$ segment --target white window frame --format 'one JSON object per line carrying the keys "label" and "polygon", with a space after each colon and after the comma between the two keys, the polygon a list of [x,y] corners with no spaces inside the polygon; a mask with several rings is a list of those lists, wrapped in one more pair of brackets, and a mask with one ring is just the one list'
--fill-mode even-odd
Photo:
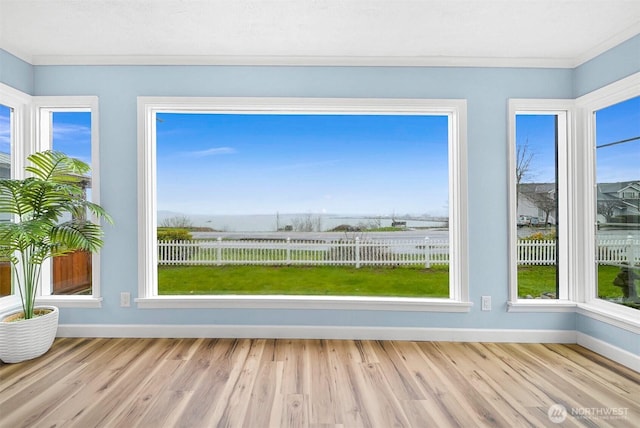
{"label": "white window frame", "polygon": [[[24,169],[26,154],[31,148],[31,105],[32,97],[7,85],[0,83],[0,104],[7,106],[13,110],[11,125],[12,146],[11,147],[11,174],[12,178],[22,178],[24,173]],[[20,306],[19,294],[14,291],[12,295],[0,297],[0,313]]]}
{"label": "white window frame", "polygon": [[[34,124],[33,152],[52,149],[52,133],[51,112],[91,112],[91,153],[92,187],[91,192],[92,202],[99,204],[100,200],[99,132],[99,106],[98,97],[94,96],[36,96],[31,99]],[[100,253],[92,253],[92,295],[51,295],[51,260],[47,260],[43,265],[42,282],[37,303],[42,304],[50,304],[62,307],[81,307],[85,308],[100,307],[102,302],[100,277]]]}
{"label": "white window frame", "polygon": [[[139,243],[139,285],[137,305],[142,308],[233,308],[346,309],[468,312],[470,308],[468,283],[467,200],[466,100],[385,99],[303,98],[240,98],[186,97],[138,97],[138,129]],[[364,114],[447,115],[449,119],[449,196],[453,199],[449,205],[451,254],[450,275],[450,295],[448,299],[418,298],[318,296],[220,296],[216,295],[196,296],[160,296],[157,291],[156,210],[156,124],[155,115],[159,112],[200,112],[234,114]]]}
{"label": "white window frame", "polygon": [[596,169],[595,112],[602,109],[640,95],[640,72],[578,98],[576,104],[579,120],[577,130],[577,155],[578,159],[576,173],[581,179],[577,184],[581,184],[576,202],[580,209],[576,221],[577,232],[576,237],[577,271],[576,282],[583,285],[578,291],[577,299],[578,305],[578,313],[621,328],[640,334],[640,318],[638,310],[597,298],[597,283],[595,253],[596,223]]}
{"label": "white window frame", "polygon": [[[574,155],[572,149],[574,130],[574,102],[570,100],[544,99],[510,99],[508,105],[508,124],[509,208],[509,299],[507,307],[509,312],[571,312],[575,310],[575,297],[573,260],[574,256],[572,251],[575,234],[570,219],[574,217],[574,206],[571,202],[575,195]],[[557,216],[558,226],[558,248],[557,259],[559,295],[557,299],[518,299],[517,250],[517,206],[516,159],[516,115],[545,115],[557,117],[557,163],[558,211]]]}

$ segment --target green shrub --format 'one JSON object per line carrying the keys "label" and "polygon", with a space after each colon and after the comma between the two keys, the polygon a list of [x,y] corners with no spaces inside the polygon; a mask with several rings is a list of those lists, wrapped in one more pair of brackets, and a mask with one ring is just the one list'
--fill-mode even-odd
{"label": "green shrub", "polygon": [[186,229],[181,228],[177,228],[159,227],[157,230],[157,239],[160,241],[177,241],[192,240],[192,234]]}
{"label": "green shrub", "polygon": [[534,233],[526,237],[520,238],[520,240],[527,241],[533,241],[552,240],[556,240],[556,233],[557,232],[553,231],[548,233],[538,232]]}

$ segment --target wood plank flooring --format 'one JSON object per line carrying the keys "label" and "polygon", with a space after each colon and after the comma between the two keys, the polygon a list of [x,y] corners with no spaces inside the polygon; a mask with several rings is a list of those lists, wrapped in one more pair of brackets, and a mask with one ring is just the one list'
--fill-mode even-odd
{"label": "wood plank flooring", "polygon": [[[20,364],[0,364],[0,428],[35,427],[251,427],[486,427],[546,426],[640,427],[640,374],[576,345],[504,344],[393,341],[221,339],[108,339],[60,338],[44,357]],[[562,404],[569,412],[562,425],[554,425],[547,413],[553,404]],[[562,409],[551,416],[563,417]]]}

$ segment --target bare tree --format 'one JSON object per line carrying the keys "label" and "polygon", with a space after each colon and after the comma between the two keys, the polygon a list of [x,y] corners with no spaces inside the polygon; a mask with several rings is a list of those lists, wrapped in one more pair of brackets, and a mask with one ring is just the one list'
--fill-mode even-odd
{"label": "bare tree", "polygon": [[522,183],[522,181],[530,175],[529,172],[534,153],[530,151],[529,147],[529,143],[528,138],[524,144],[516,144],[516,182],[518,186]]}
{"label": "bare tree", "polygon": [[516,210],[518,209],[520,196],[520,190],[522,181],[530,175],[529,171],[534,155],[534,153],[530,151],[528,137],[523,144],[516,144],[516,183],[517,185]]}
{"label": "bare tree", "polygon": [[549,218],[551,214],[556,212],[557,206],[557,202],[555,198],[555,193],[549,192],[535,192],[527,193],[526,197],[533,202],[534,205],[544,213],[545,217],[544,223],[545,225],[549,224]]}
{"label": "bare tree", "polygon": [[372,228],[373,229],[382,227],[382,220],[380,216],[376,216],[378,217],[374,217],[369,220],[369,224],[368,228]]}
{"label": "bare tree", "polygon": [[193,227],[192,221],[187,217],[183,215],[176,215],[178,216],[171,217],[163,220],[160,224],[161,227],[175,228],[179,228],[188,229]]}
{"label": "bare tree", "polygon": [[293,230],[300,232],[309,232],[318,231],[318,232],[322,230],[322,219],[320,215],[316,215],[309,213],[307,213],[291,220]]}
{"label": "bare tree", "polygon": [[611,222],[615,214],[615,210],[621,206],[620,202],[615,200],[601,200],[597,202],[597,213],[605,217],[606,222],[609,223]]}

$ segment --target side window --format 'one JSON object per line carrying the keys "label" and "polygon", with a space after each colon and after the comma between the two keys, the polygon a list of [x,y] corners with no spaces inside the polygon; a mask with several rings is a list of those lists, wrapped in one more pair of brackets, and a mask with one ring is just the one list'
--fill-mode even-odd
{"label": "side window", "polygon": [[[53,150],[64,152],[69,156],[84,161],[91,166],[91,111],[51,111],[51,145]],[[68,255],[55,257],[53,261],[52,272],[52,294],[92,294],[92,253],[79,250]],[[90,172],[81,182],[87,199],[91,201],[92,177]]]}
{"label": "side window", "polygon": [[[90,165],[91,170],[81,181],[87,199],[99,203],[98,181],[99,177],[96,159],[97,147],[97,99],[93,97],[37,97],[36,101],[37,121],[37,151],[50,149],[63,152],[69,156],[81,160]],[[42,295],[99,295],[99,255],[93,254],[83,251],[77,251],[67,255],[54,257],[43,270]]]}
{"label": "side window", "polygon": [[515,119],[516,123],[516,142],[517,232],[518,298],[557,298],[558,290],[558,256],[557,246],[558,212],[557,147],[557,116],[550,114],[517,114]]}
{"label": "side window", "polygon": [[[13,109],[0,103],[0,179],[11,178],[12,174],[11,156],[13,143],[13,132],[12,128],[13,116]],[[8,296],[12,294],[12,277],[11,268],[9,262],[5,260],[0,260],[0,297]],[[11,221],[11,217],[6,214],[0,214],[0,221],[5,222]]]}
{"label": "side window", "polygon": [[510,278],[510,301],[515,302],[519,301],[536,302],[569,298],[569,264],[568,255],[569,229],[567,224],[568,200],[567,195],[568,191],[567,154],[569,125],[569,107],[553,100],[510,100],[510,148],[511,158],[510,211],[511,215],[510,248],[511,257]]}
{"label": "side window", "polygon": [[596,298],[634,308],[640,310],[640,197],[640,116],[640,96],[595,111],[595,180],[596,196],[595,200],[596,222],[595,244],[596,280]]}

